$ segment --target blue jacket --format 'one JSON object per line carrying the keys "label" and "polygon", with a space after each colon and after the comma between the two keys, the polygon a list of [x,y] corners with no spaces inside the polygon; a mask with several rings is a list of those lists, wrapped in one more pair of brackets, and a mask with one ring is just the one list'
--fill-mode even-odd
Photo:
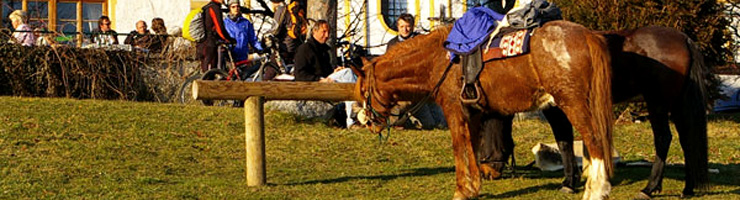
{"label": "blue jacket", "polygon": [[237,16],[236,21],[232,21],[229,17],[224,17],[224,25],[227,31],[232,37],[236,39],[236,43],[232,51],[232,55],[235,62],[246,60],[248,58],[249,50],[248,46],[251,45],[254,49],[258,51],[262,51],[263,49],[255,33],[252,23],[248,20],[241,16]]}
{"label": "blue jacket", "polygon": [[485,7],[475,7],[466,12],[461,18],[456,21],[444,45],[446,49],[454,53],[466,55],[469,54],[488,39],[489,34],[493,32],[499,21],[505,16]]}

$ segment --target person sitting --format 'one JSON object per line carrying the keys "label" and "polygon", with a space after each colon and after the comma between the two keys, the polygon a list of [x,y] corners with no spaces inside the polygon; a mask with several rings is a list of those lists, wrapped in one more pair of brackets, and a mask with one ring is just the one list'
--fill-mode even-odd
{"label": "person sitting", "polygon": [[151,28],[155,35],[151,35],[150,38],[151,44],[150,42],[149,49],[153,52],[161,52],[167,42],[168,35],[166,27],[163,19],[158,17],[153,19],[152,20],[152,24]]}
{"label": "person sitting", "polygon": [[15,30],[9,42],[11,43],[20,44],[23,46],[33,46],[36,40],[34,34],[30,31],[32,31],[31,27],[26,24],[27,18],[26,12],[21,10],[16,10],[9,15],[9,19],[11,20],[12,25]]}
{"label": "person sitting", "polygon": [[[314,81],[332,83],[332,82],[343,83],[352,83],[356,82],[357,78],[349,68],[341,67],[334,68],[330,61],[330,47],[325,43],[329,38],[329,33],[331,30],[326,20],[318,20],[313,27],[309,38],[307,42],[299,46],[296,52],[295,59],[295,81]],[[354,124],[354,120],[351,118],[353,101],[345,101],[346,121],[345,126],[349,128]]]}
{"label": "person sitting", "polygon": [[136,24],[136,30],[130,32],[126,39],[125,38],[124,44],[128,44],[132,46],[133,47],[135,47],[143,49],[148,49],[150,44],[151,44],[151,36],[149,30],[147,29],[147,25],[145,21],[140,20]]}
{"label": "person sitting", "polygon": [[35,46],[50,46],[52,45],[54,40],[52,39],[51,34],[47,34],[49,33],[47,29],[43,27],[39,27],[39,28],[34,29],[34,37],[36,37]]}
{"label": "person sitting", "polygon": [[[250,21],[243,17],[240,8],[239,0],[232,0],[228,2],[229,12],[227,16],[224,20],[224,24],[229,35],[235,38],[236,42],[232,50],[233,61],[238,65],[247,62],[252,59],[259,57],[257,54],[250,55],[250,45],[254,51],[252,52],[263,52],[264,50],[256,35],[252,24]],[[250,74],[257,71],[260,66],[255,66],[248,69],[246,73]]]}
{"label": "person sitting", "polygon": [[410,14],[406,13],[402,13],[404,14],[401,14],[396,22],[397,29],[398,31],[398,35],[390,40],[387,44],[386,48],[386,52],[394,45],[400,42],[402,42],[418,35],[418,33],[414,31],[413,30],[414,25],[415,21],[414,17]]}
{"label": "person sitting", "polygon": [[107,45],[119,44],[117,32],[111,29],[111,22],[108,16],[101,16],[98,21],[98,28],[92,31],[92,42],[96,44]]}
{"label": "person sitting", "polygon": [[[446,123],[440,107],[433,102],[425,102],[419,109],[415,111],[409,119],[405,122],[406,126],[397,128],[410,128],[425,129],[442,128],[446,127]],[[396,22],[398,32],[398,36],[391,39],[387,44],[386,53],[394,46],[418,35],[418,32],[413,31],[414,21],[414,17],[410,14],[404,13],[401,14]],[[408,102],[399,102],[399,104],[391,109],[391,113],[396,116],[403,114],[415,105]],[[395,121],[397,119],[391,119]],[[399,117],[392,117],[397,118]]]}

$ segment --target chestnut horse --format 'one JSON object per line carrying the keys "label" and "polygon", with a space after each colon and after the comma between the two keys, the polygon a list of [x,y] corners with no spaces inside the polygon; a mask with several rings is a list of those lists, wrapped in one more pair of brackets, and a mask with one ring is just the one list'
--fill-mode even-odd
{"label": "chestnut horse", "polygon": [[[705,79],[707,69],[703,62],[703,58],[693,41],[684,34],[671,28],[651,26],[633,30],[601,32],[607,39],[612,57],[612,89],[614,102],[624,102],[641,95],[647,104],[654,137],[656,156],[647,186],[639,192],[637,198],[649,198],[653,193],[662,191],[663,171],[672,137],[668,119],[674,121],[684,153],[685,163],[685,186],[682,195],[692,195],[695,188],[703,189],[708,185],[707,124],[706,112],[707,106],[707,83]],[[485,178],[494,178],[499,175],[503,167],[502,161],[508,160],[508,156],[513,152],[513,142],[511,134],[512,116],[487,116],[483,131],[483,142],[491,145],[482,145],[478,154],[488,160],[487,165],[482,165]],[[565,178],[562,185],[564,191],[573,191],[579,179],[574,158],[572,145],[573,141],[572,128],[565,115],[556,108],[543,111],[552,128],[563,158]]]}
{"label": "chestnut horse", "polygon": [[416,101],[430,97],[442,107],[451,132],[456,173],[456,186],[453,199],[467,199],[477,197],[481,186],[481,173],[476,155],[479,139],[480,117],[485,113],[511,114],[540,108],[554,104],[558,104],[585,139],[585,144],[591,153],[591,168],[584,195],[585,199],[602,199],[607,197],[611,188],[609,181],[613,168],[611,154],[612,143],[611,134],[612,120],[610,82],[610,59],[605,39],[580,25],[564,21],[552,21],[537,29],[530,41],[530,53],[515,57],[487,62],[479,77],[481,90],[480,110],[463,105],[459,96],[462,85],[462,70],[460,64],[451,61],[442,45],[450,31],[450,27],[441,28],[423,36],[419,36],[397,45],[384,55],[365,63],[362,69],[355,72],[358,76],[356,93],[358,100],[364,101],[365,111],[372,121],[370,129],[377,132],[388,125],[389,110],[399,99]]}

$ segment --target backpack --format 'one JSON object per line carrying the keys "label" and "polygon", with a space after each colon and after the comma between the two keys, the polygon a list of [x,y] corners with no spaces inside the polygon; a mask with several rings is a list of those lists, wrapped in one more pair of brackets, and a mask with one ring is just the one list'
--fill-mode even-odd
{"label": "backpack", "polygon": [[307,30],[307,26],[305,14],[305,6],[302,2],[297,0],[290,3],[287,10],[289,14],[290,18],[290,22],[287,28],[287,33],[290,38],[295,39],[302,39],[305,34],[306,36]]}
{"label": "backpack", "polygon": [[205,39],[206,35],[205,24],[203,20],[203,13],[202,9],[193,9],[187,16],[184,23],[183,28],[183,37],[188,40],[200,43]]}

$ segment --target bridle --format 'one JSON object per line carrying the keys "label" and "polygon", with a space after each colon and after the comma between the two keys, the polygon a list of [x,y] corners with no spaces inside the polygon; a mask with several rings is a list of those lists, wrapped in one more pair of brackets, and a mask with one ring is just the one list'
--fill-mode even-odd
{"label": "bridle", "polygon": [[403,116],[392,123],[389,123],[391,114],[382,114],[375,109],[372,105],[372,101],[374,100],[387,111],[397,104],[393,103],[384,103],[381,101],[382,97],[378,98],[381,94],[375,90],[377,90],[376,81],[377,81],[374,73],[375,69],[374,63],[367,74],[367,91],[364,92],[365,102],[363,102],[363,112],[370,118],[369,121],[371,124],[375,122],[380,118],[384,119],[385,126],[377,132],[371,128],[374,133],[378,134],[380,140],[383,138],[382,133],[382,129],[387,129],[390,135],[390,127],[401,125],[400,123],[406,121],[412,114],[421,109],[423,105],[437,95],[440,87],[446,78],[454,62],[450,61],[443,74],[430,93],[429,93],[412,107],[405,112],[406,113],[398,116]]}

